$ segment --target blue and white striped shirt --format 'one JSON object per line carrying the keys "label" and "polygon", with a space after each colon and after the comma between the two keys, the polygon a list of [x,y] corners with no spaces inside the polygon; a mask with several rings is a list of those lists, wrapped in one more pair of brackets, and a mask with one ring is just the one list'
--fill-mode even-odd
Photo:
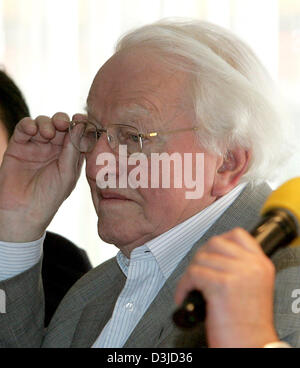
{"label": "blue and white striped shirt", "polygon": [[[127,279],[125,285],[116,302],[112,316],[93,345],[94,348],[107,347],[113,348],[122,347],[168,278],[191,248],[237,198],[247,184],[240,184],[230,192],[197,214],[166,232],[132,251],[129,260],[121,251],[116,255],[119,266]],[[42,252],[42,247],[45,235],[41,239],[28,243],[14,243],[0,242],[0,281],[13,277],[34,266],[40,259]]]}

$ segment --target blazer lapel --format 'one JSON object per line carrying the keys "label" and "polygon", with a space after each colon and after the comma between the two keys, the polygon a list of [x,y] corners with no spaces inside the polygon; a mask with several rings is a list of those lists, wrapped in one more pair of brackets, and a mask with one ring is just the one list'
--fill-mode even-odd
{"label": "blazer lapel", "polygon": [[106,267],[105,271],[97,281],[95,294],[100,296],[91,301],[84,309],[81,316],[74,335],[71,346],[72,348],[79,347],[91,347],[94,343],[111,316],[114,306],[121,291],[125,284],[126,278],[118,266],[116,261],[110,263],[110,268]]}
{"label": "blazer lapel", "polygon": [[172,320],[173,311],[177,308],[174,302],[174,293],[178,282],[185,269],[191,261],[195,252],[211,237],[215,235],[221,234],[236,227],[241,227],[250,230],[259,220],[259,212],[264,202],[271,191],[270,187],[266,184],[262,184],[253,188],[248,184],[244,190],[236,200],[211,227],[193,247],[192,249],[176,268],[154,300],[128,339],[124,347],[132,348],[141,347],[197,347],[206,346],[204,324],[191,331],[184,332],[176,327]]}

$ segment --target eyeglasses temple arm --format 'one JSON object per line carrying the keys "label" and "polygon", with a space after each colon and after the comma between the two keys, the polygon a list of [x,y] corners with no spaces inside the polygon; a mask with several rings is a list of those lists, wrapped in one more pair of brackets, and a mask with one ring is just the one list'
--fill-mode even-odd
{"label": "eyeglasses temple arm", "polygon": [[160,134],[170,134],[178,132],[191,131],[193,130],[196,131],[200,129],[199,127],[194,127],[190,128],[184,128],[175,130],[167,131],[157,131],[146,133],[142,133],[140,134],[142,138],[149,137],[149,138],[158,136]]}

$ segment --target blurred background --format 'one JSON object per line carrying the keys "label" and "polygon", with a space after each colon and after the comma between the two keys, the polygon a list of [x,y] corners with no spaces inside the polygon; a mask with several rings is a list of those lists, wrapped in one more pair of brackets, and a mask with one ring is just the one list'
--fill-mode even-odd
{"label": "blurred background", "polygon": [[[51,115],[59,111],[64,111],[71,115],[76,112],[83,112],[90,85],[98,69],[113,53],[115,43],[124,32],[136,27],[165,17],[176,16],[185,16],[210,21],[230,29],[250,45],[278,84],[292,120],[296,126],[296,132],[300,141],[300,0],[102,0],[0,0],[0,68],[4,69],[16,82],[23,92],[31,111],[32,116],[43,115]],[[106,244],[100,240],[97,234],[97,221],[83,169],[79,183],[74,191],[62,206],[49,227],[50,230],[65,236],[86,250],[94,267],[117,253],[117,249],[112,245]],[[288,164],[284,162],[277,182],[271,184],[275,187],[286,179],[300,174],[300,144],[299,149]]]}

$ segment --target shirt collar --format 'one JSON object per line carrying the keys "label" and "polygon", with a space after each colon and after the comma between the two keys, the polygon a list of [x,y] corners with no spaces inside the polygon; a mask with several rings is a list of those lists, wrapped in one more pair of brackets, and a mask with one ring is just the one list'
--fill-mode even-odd
{"label": "shirt collar", "polygon": [[[192,247],[217,220],[236,199],[241,194],[247,183],[242,183],[237,186],[231,191],[195,215],[181,223],[164,233],[149,241],[143,245],[136,248],[131,252],[131,259],[144,259],[145,256],[152,256],[156,259],[161,271],[166,279],[170,276],[178,264],[190,250]],[[127,276],[130,260],[120,250],[116,257],[119,265],[124,274]]]}

